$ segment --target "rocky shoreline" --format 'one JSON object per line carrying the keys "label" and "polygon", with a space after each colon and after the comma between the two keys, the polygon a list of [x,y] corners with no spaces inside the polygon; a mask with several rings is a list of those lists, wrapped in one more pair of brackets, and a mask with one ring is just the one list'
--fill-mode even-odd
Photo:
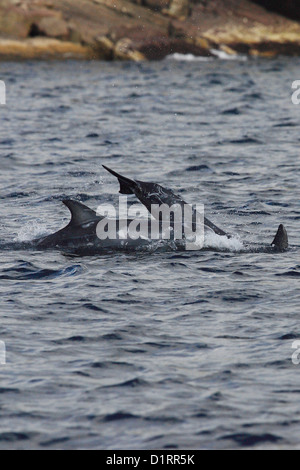
{"label": "rocky shoreline", "polygon": [[[300,55],[300,5],[298,13],[294,10],[283,11],[282,3],[278,2],[280,14],[266,9],[266,0],[171,0],[0,0],[0,60],[53,59],[64,59],[68,58],[106,60],[159,60],[173,53],[193,54],[197,56],[214,56],[214,50],[220,50],[230,54],[242,53],[251,56],[273,57],[279,54],[290,55]],[[291,2],[286,1],[287,9]],[[276,0],[273,7],[276,10]]]}

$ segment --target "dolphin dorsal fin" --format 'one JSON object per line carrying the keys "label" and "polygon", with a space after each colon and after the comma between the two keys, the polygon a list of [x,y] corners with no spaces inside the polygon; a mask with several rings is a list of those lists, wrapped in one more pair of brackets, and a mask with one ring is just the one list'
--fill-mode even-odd
{"label": "dolphin dorsal fin", "polygon": [[83,204],[77,201],[71,200],[63,200],[62,202],[68,207],[71,213],[72,217],[70,224],[71,225],[75,226],[79,226],[97,219],[98,218],[96,212],[89,208]]}
{"label": "dolphin dorsal fin", "polygon": [[288,249],[288,237],[287,232],[284,226],[281,224],[279,227],[274,239],[271,245],[276,247],[278,250],[283,251]]}

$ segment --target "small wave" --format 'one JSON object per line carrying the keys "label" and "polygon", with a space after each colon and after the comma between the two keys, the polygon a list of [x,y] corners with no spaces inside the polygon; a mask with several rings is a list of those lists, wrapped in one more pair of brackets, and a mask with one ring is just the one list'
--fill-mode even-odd
{"label": "small wave", "polygon": [[139,417],[135,415],[127,412],[120,411],[110,414],[108,414],[102,419],[106,422],[117,421],[131,419],[136,419]]}
{"label": "small wave", "polygon": [[216,59],[225,60],[236,60],[245,61],[248,59],[246,55],[238,54],[229,54],[224,51],[216,49],[210,49],[210,53],[214,56],[196,56],[192,54],[175,53],[167,56],[167,60],[171,60],[191,62],[206,62],[211,61]]}
{"label": "small wave", "polygon": [[243,251],[244,250],[244,246],[241,240],[236,236],[230,239],[225,236],[221,236],[216,234],[217,233],[210,232],[206,234],[205,235],[204,248],[211,248],[223,251],[223,250],[235,252]]}
{"label": "small wave", "polygon": [[289,270],[291,271],[287,271],[282,273],[277,273],[276,276],[283,277],[300,277],[300,272],[295,270]]}
{"label": "small wave", "polygon": [[4,195],[6,196],[1,197],[1,199],[17,199],[34,196],[37,193],[33,192],[13,192],[11,193]]}
{"label": "small wave", "polygon": [[100,137],[98,133],[88,133],[90,134],[86,135],[86,138],[98,138]]}
{"label": "small wave", "polygon": [[240,60],[245,61],[248,59],[246,55],[238,54],[229,54],[224,51],[217,49],[213,49],[213,48],[209,50],[213,55],[219,59],[224,60]]}
{"label": "small wave", "polygon": [[204,164],[200,165],[196,165],[192,166],[186,168],[185,171],[205,171],[213,173],[213,170],[208,166]]}
{"label": "small wave", "polygon": [[273,434],[265,433],[261,434],[241,433],[236,433],[234,434],[225,435],[219,439],[226,440],[231,440],[243,447],[250,447],[254,446],[258,444],[267,443],[275,443],[283,439],[279,436]]}
{"label": "small wave", "polygon": [[195,61],[204,62],[210,61],[214,59],[213,57],[197,56],[190,54],[175,53],[170,55],[169,54],[166,58],[167,60],[184,61],[191,62]]}
{"label": "small wave", "polygon": [[246,136],[245,137],[238,139],[233,139],[228,141],[228,143],[235,144],[263,144],[263,142],[261,140],[254,138]]}
{"label": "small wave", "polygon": [[31,437],[33,437],[33,434],[31,433],[15,432],[2,432],[0,435],[0,442],[13,443],[15,443],[21,441],[30,440]]}
{"label": "small wave", "polygon": [[224,115],[238,115],[242,114],[242,110],[236,107],[232,108],[230,108],[223,111],[222,112],[221,114]]}
{"label": "small wave", "polygon": [[2,280],[10,280],[14,281],[27,280],[50,280],[62,277],[66,277],[73,276],[83,271],[81,265],[72,265],[61,269],[57,269],[40,268],[34,265],[33,263],[20,261],[16,265],[6,269],[3,269],[0,278]]}

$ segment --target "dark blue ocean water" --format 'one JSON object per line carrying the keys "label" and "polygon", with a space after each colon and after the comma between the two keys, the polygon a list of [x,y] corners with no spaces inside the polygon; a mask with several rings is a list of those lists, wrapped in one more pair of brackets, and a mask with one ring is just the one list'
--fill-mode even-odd
{"label": "dark blue ocean water", "polygon": [[[0,340],[6,344],[6,365],[0,365],[0,448],[26,449],[35,448],[139,449],[170,448],[300,448],[300,365],[292,364],[293,342],[300,338],[300,248],[299,231],[300,209],[299,187],[300,107],[291,103],[291,82],[299,78],[300,59],[182,61],[177,59],[144,64],[87,62],[1,63],[0,78],[7,83],[7,106],[1,106],[0,151],[0,247],[12,242],[11,250],[0,249]],[[170,186],[189,202],[204,202],[208,218],[236,236],[229,244],[212,240],[205,251],[122,253],[75,257],[59,251],[15,250],[13,244],[56,231],[69,221],[69,213],[60,201],[71,196],[95,209],[100,203],[117,201],[118,182],[101,167],[103,163],[130,177]],[[270,244],[280,222],[286,225],[292,247],[285,253],[256,253],[243,249],[243,242]]]}

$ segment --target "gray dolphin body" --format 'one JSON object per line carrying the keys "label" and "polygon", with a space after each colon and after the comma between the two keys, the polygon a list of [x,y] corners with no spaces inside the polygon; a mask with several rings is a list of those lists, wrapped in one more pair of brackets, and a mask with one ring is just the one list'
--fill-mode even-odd
{"label": "gray dolphin body", "polygon": [[[145,240],[135,240],[130,238],[124,239],[111,239],[101,240],[97,235],[97,225],[105,218],[99,215],[93,210],[78,201],[70,200],[64,200],[63,202],[69,209],[71,213],[71,221],[66,227],[55,233],[40,239],[37,242],[37,247],[46,249],[53,248],[61,248],[73,250],[79,249],[82,252],[96,252],[105,250],[132,249],[147,245],[151,241]],[[125,221],[117,220],[116,225],[117,231],[119,226],[123,227],[130,224],[133,220],[129,219]]]}
{"label": "gray dolphin body", "polygon": [[[79,249],[84,252],[99,252],[120,249],[127,249],[132,250],[150,245],[152,240],[145,240],[141,239],[135,240],[128,238],[124,240],[116,239],[100,240],[97,235],[97,226],[104,217],[97,215],[95,211],[76,201],[70,200],[64,200],[63,202],[69,209],[71,213],[71,221],[66,227],[52,235],[42,238],[37,241],[37,247],[45,249],[52,248]],[[151,212],[151,206],[154,204],[158,205],[165,204],[170,207],[175,204],[186,205],[185,201],[171,190],[163,187],[158,184],[132,180],[121,175],[103,165],[105,169],[118,178],[120,185],[120,193],[130,195],[134,194],[147,209]],[[273,241],[271,245],[263,247],[262,251],[282,252],[288,249],[288,238],[286,230],[284,226],[280,225]],[[218,227],[205,217],[204,220],[205,229],[212,231],[219,235],[230,237],[226,232]],[[132,220],[127,220],[127,228]],[[182,248],[182,244],[178,243],[178,249]]]}
{"label": "gray dolphin body", "polygon": [[[177,204],[183,208],[188,204],[179,196],[174,194],[172,190],[163,187],[156,183],[151,183],[131,180],[119,174],[103,165],[103,167],[113,175],[118,178],[120,186],[120,193],[129,195],[134,194],[147,209],[151,214],[151,205],[160,205],[165,204],[170,207]],[[223,236],[229,236],[226,232],[215,225],[204,216],[204,224],[205,228],[211,230],[217,234]],[[193,209],[193,214],[195,214],[195,209]],[[194,231],[195,227],[193,227]]]}
{"label": "gray dolphin body", "polygon": [[[169,206],[176,204],[183,206],[187,204],[180,196],[174,194],[172,190],[163,187],[155,183],[147,183],[136,180],[131,180],[119,174],[107,167],[103,165],[104,168],[118,179],[120,186],[120,194],[135,194],[138,199],[145,205],[147,209],[151,212],[151,205],[156,204],[160,205],[165,203]],[[285,227],[281,224],[279,227],[271,246],[275,250],[280,251],[284,251],[288,249],[288,236]],[[210,230],[221,236],[226,236],[230,239],[230,235],[218,227],[205,217],[204,218],[204,223],[205,229]]]}
{"label": "gray dolphin body", "polygon": [[64,200],[63,202],[69,209],[71,213],[71,221],[66,227],[55,233],[46,237],[42,238],[37,241],[37,246],[41,248],[49,248],[74,246],[80,244],[87,246],[91,243],[95,245],[97,240],[96,231],[97,224],[101,221],[101,217],[97,216],[96,212],[79,202],[71,200]]}

